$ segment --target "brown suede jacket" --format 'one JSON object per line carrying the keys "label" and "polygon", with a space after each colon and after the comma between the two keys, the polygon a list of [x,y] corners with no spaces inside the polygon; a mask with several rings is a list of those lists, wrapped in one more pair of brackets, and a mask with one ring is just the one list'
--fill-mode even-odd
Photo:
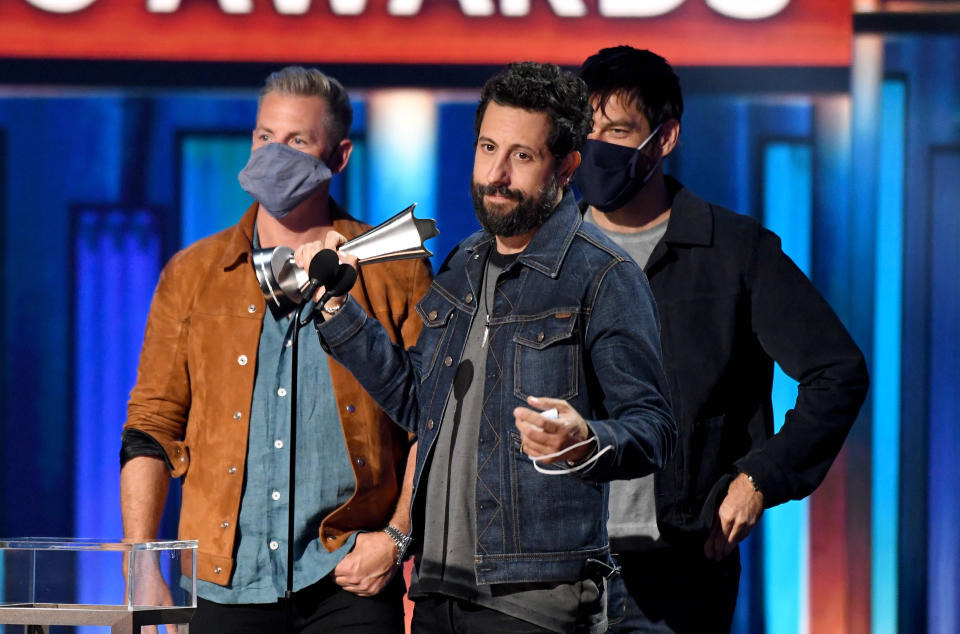
{"label": "brown suede jacket", "polygon": [[[230,579],[245,466],[250,413],[259,340],[266,304],[252,267],[252,238],[258,205],[254,203],[235,226],[201,240],[174,255],[161,273],[149,314],[136,383],[131,394],[125,428],[139,429],[161,443],[173,468],[172,477],[183,477],[179,533],[181,539],[198,539],[198,578],[225,586]],[[330,371],[341,425],[356,479],[356,489],[350,500],[323,519],[319,531],[323,545],[329,552],[341,546],[353,530],[382,530],[395,509],[409,447],[408,437],[386,416],[346,369],[330,359]],[[395,342],[407,347],[415,343],[422,324],[413,307],[430,285],[431,269],[427,260],[407,260],[365,265],[350,295],[386,328]],[[370,228],[351,218],[331,201],[334,229],[350,239]],[[306,329],[301,336],[316,336]]]}

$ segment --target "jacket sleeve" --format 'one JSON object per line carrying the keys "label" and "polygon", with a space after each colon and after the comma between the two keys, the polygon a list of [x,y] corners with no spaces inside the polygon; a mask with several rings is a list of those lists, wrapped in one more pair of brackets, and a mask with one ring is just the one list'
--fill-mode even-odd
{"label": "jacket sleeve", "polygon": [[177,256],[162,271],[150,308],[139,363],[137,379],[128,402],[127,419],[123,430],[137,430],[153,438],[162,446],[173,469],[172,475],[176,477],[186,470],[187,463],[174,456],[184,457],[186,452],[182,450],[188,410],[192,401],[187,365],[187,324],[185,304],[190,300],[184,297],[182,285],[177,282]]}
{"label": "jacket sleeve", "polygon": [[735,463],[738,470],[753,476],[764,496],[764,505],[768,507],[809,495],[824,479],[864,401],[869,381],[864,357],[837,316],[810,281],[781,250],[779,237],[769,231],[761,230],[748,280],[754,333],[765,352],[780,365],[784,372],[799,383],[796,404],[787,412],[781,429],[766,441],[756,444],[750,452]]}
{"label": "jacket sleeve", "polygon": [[649,474],[662,467],[672,454],[677,439],[677,427],[669,402],[669,388],[662,364],[659,319],[653,296],[643,272],[631,261],[620,261],[613,266],[603,278],[598,288],[585,336],[585,345],[589,358],[588,371],[592,376],[588,382],[594,384],[590,400],[600,399],[594,408],[604,418],[586,421],[599,441],[600,451],[609,446],[613,447],[602,455],[594,466],[584,471],[584,476],[596,480],[630,479]]}
{"label": "jacket sleeve", "polygon": [[[417,388],[419,384],[418,353],[416,347],[406,350],[400,345],[393,343],[387,330],[375,319],[369,318],[359,303],[349,297],[336,316],[315,324],[317,332],[324,347],[332,357],[351,372],[362,386],[390,418],[406,431],[415,433],[418,415]],[[414,313],[410,319],[419,319]]]}

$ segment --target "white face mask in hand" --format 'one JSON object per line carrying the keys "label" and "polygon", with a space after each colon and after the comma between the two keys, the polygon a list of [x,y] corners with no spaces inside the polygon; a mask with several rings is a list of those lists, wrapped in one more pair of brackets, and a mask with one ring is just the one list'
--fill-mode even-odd
{"label": "white face mask in hand", "polygon": [[[545,468],[540,466],[539,461],[548,460],[559,457],[572,450],[586,445],[595,442],[599,445],[599,440],[594,436],[570,446],[558,452],[536,457],[528,456],[533,464],[535,470],[544,475],[563,475],[573,473],[588,468],[598,461],[603,454],[612,449],[612,445],[608,445],[595,453],[589,458],[577,466],[568,468]],[[558,412],[556,408],[544,411],[540,414],[546,418],[554,420],[558,418]]]}

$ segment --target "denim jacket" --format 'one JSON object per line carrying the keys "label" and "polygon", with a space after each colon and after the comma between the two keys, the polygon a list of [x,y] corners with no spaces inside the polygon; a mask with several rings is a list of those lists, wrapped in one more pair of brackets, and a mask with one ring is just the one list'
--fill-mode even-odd
{"label": "denim jacket", "polygon": [[[661,467],[670,456],[676,439],[676,426],[669,407],[667,382],[662,369],[657,312],[645,275],[630,258],[592,226],[584,224],[569,193],[522,253],[500,276],[489,324],[512,329],[512,337],[496,339],[512,343],[495,353],[503,372],[486,376],[484,388],[484,423],[479,426],[476,500],[477,538],[475,564],[478,584],[583,579],[589,561],[609,562],[609,545],[606,531],[608,480],[643,476]],[[392,418],[406,430],[415,431],[419,439],[413,505],[414,531],[422,526],[423,490],[421,477],[430,458],[480,293],[487,254],[496,245],[492,235],[479,231],[452,250],[417,309],[424,325],[416,346],[406,351],[392,344],[383,328],[350,300],[337,315],[317,328],[334,358],[346,366]],[[601,448],[611,446],[589,469],[573,474],[548,476],[537,472],[522,450],[512,411],[530,395],[564,398],[585,418]]]}

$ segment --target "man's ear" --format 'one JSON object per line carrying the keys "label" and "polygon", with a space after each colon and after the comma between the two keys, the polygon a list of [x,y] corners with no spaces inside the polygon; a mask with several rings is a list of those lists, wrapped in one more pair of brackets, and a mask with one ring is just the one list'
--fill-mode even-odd
{"label": "man's ear", "polygon": [[341,173],[345,168],[347,164],[353,148],[352,140],[347,139],[343,139],[338,144],[331,154],[330,160],[327,165],[333,174]]}
{"label": "man's ear", "polygon": [[581,162],[581,155],[579,151],[571,151],[561,160],[559,168],[557,171],[557,180],[558,184],[561,188],[565,188],[571,182],[573,175]]}
{"label": "man's ear", "polygon": [[680,122],[674,118],[670,118],[662,124],[659,136],[659,140],[661,151],[661,155],[664,159],[674,150],[678,143],[680,132]]}

